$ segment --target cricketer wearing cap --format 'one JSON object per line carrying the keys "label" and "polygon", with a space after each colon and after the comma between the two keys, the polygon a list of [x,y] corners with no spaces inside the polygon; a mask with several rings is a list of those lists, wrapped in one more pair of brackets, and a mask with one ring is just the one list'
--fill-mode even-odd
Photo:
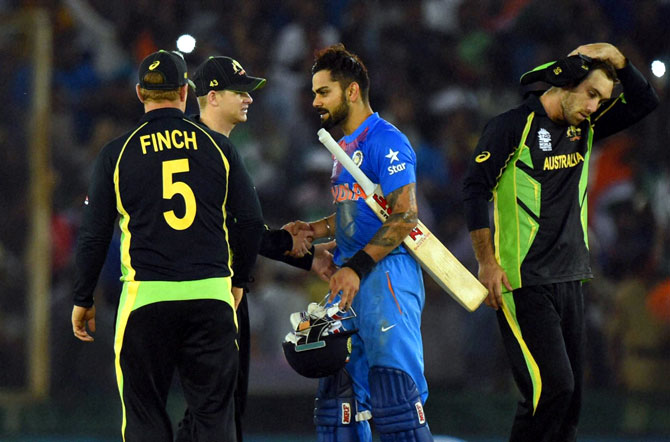
{"label": "cricketer wearing cap", "polygon": [[313,106],[320,113],[322,126],[327,129],[339,126],[346,136],[339,143],[371,180],[380,184],[391,209],[391,216],[383,224],[365,203],[366,195],[350,174],[335,161],[331,178],[336,213],[328,217],[308,224],[316,238],[335,236],[337,245],[334,255],[335,263],[341,267],[330,279],[331,298],[338,294],[341,308],[351,305],[357,314],[352,326],[360,331],[352,337],[351,359],[338,374],[320,379],[315,408],[318,441],[371,441],[372,437],[368,421],[371,417],[382,441],[433,441],[422,406],[429,393],[424,375],[423,350],[420,326],[425,297],[422,273],[419,265],[402,245],[402,241],[416,225],[418,218],[415,193],[415,154],[406,136],[371,110],[368,97],[369,81],[366,68],[359,58],[339,44],[319,51],[312,69]]}
{"label": "cricketer wearing cap", "polygon": [[[263,87],[266,83],[266,79],[249,76],[238,61],[226,56],[210,56],[196,70],[192,79],[192,85],[198,101],[200,115],[192,117],[196,122],[228,137],[236,125],[246,121],[249,108],[253,101],[250,93]],[[305,230],[300,231],[293,235],[282,229],[270,229],[265,227],[259,253],[263,256],[286,263],[305,270],[313,269],[318,275],[326,280],[333,273],[332,256],[325,245],[311,246],[311,238]],[[246,406],[250,357],[250,329],[247,299],[245,294],[237,302],[239,357],[238,381],[235,392],[235,422],[238,442],[243,441],[242,426],[242,419]],[[192,431],[193,418],[191,410],[187,409],[185,416],[179,426],[176,439],[177,442],[189,442],[193,440]],[[243,232],[238,232],[235,223],[230,222],[230,242],[243,240]]]}
{"label": "cricketer wearing cap", "polygon": [[[148,56],[140,65],[137,94],[146,111],[137,127],[104,146],[95,163],[76,252],[76,276],[72,325],[75,336],[84,341],[93,341],[86,328],[95,331],[94,288],[107,251],[117,216],[122,233],[121,260],[123,287],[119,303],[114,341],[116,376],[122,403],[122,441],[173,442],[172,426],[165,407],[174,372],[178,371],[187,404],[194,412],[194,441],[235,441],[233,396],[238,365],[236,341],[237,324],[232,290],[241,291],[249,281],[263,231],[262,213],[254,187],[241,159],[226,137],[202,127],[184,116],[188,90],[186,65],[180,54],[160,51]],[[228,217],[235,217],[240,238],[229,244]]]}
{"label": "cricketer wearing cap", "polygon": [[[523,395],[512,428],[511,441],[575,441],[581,402],[584,329],[582,281],[591,278],[587,232],[587,186],[588,164],[594,142],[632,125],[653,110],[658,103],[658,97],[647,81],[616,47],[605,42],[579,46],[568,58],[541,66],[522,77],[522,84],[541,80],[552,85],[548,90],[532,94],[518,107],[494,118],[486,126],[475,150],[464,183],[465,213],[479,267],[479,279],[490,291],[485,303],[497,310],[498,322],[516,383]],[[494,204],[495,238],[493,243],[489,227],[488,202],[492,197]],[[622,89],[619,95],[614,93],[615,82],[620,80]]]}

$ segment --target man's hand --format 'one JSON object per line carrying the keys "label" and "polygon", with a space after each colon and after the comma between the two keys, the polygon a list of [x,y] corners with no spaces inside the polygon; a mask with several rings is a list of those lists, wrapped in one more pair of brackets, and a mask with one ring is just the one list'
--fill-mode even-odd
{"label": "man's hand", "polygon": [[89,342],[93,342],[94,338],[88,333],[87,328],[92,332],[95,332],[96,328],[95,323],[95,313],[96,315],[95,305],[88,308],[79,306],[74,306],[71,319],[74,336],[81,341]]}
{"label": "man's hand", "polygon": [[493,261],[486,264],[480,264],[479,268],[478,277],[479,281],[487,288],[488,292],[487,298],[486,298],[484,303],[495,310],[503,306],[502,297],[502,285],[504,284],[508,291],[513,291],[507,276],[501,266],[495,261]]}
{"label": "man's hand", "polygon": [[355,296],[359,290],[360,284],[360,280],[355,271],[348,267],[342,267],[330,278],[329,288],[331,293],[329,297],[329,302],[332,302],[337,294],[340,293],[341,297],[339,307],[342,311],[348,309],[351,305]]}
{"label": "man's hand", "polygon": [[293,247],[291,251],[284,253],[295,258],[303,257],[305,254],[309,253],[314,237],[314,231],[308,223],[301,221],[295,221],[282,226],[282,229],[288,231],[291,235],[293,239]]}
{"label": "man's hand", "polygon": [[321,279],[328,283],[333,274],[338,270],[333,261],[333,255],[331,251],[336,245],[336,241],[331,241],[329,242],[315,245],[314,250],[314,255],[311,270]]}
{"label": "man's hand", "polygon": [[293,234],[292,232],[293,243],[293,247],[291,251],[286,253],[295,258],[299,258],[309,253],[312,245],[313,236],[313,232],[308,224],[308,229],[301,228],[297,230],[297,233]]}
{"label": "man's hand", "polygon": [[234,300],[234,305],[236,311],[244,295],[244,291],[243,288],[236,287],[232,287],[231,290]]}
{"label": "man's hand", "polygon": [[625,67],[626,63],[626,58],[616,47],[608,43],[590,43],[592,44],[581,45],[567,55],[571,56],[579,54],[585,55],[593,59],[596,59],[608,62],[616,69],[621,69]]}
{"label": "man's hand", "polygon": [[496,260],[491,236],[491,232],[489,228],[481,228],[470,232],[474,252],[479,265],[478,280],[488,289],[488,294],[485,300],[485,304],[496,310],[503,305],[502,298],[502,285],[504,284],[508,291],[513,291],[507,276],[502,268]]}
{"label": "man's hand", "polygon": [[313,230],[309,223],[302,221],[298,220],[296,221],[290,222],[281,227],[281,229],[286,230],[293,235],[298,234],[299,231],[302,230],[312,231]]}

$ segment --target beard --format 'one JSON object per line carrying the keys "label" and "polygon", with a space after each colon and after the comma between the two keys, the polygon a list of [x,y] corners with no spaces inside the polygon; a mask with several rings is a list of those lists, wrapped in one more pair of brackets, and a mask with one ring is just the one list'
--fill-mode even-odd
{"label": "beard", "polygon": [[574,100],[572,100],[568,97],[561,100],[561,104],[564,121],[566,123],[569,125],[579,126],[584,120],[580,113],[579,107],[575,104]]}
{"label": "beard", "polygon": [[349,112],[349,107],[345,100],[343,99],[340,105],[337,106],[332,112],[328,111],[329,117],[321,120],[321,127],[327,130],[339,125],[348,118]]}

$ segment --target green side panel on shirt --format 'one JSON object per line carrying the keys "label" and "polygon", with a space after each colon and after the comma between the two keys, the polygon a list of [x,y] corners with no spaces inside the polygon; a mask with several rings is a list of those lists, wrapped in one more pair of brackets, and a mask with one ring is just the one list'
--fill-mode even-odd
{"label": "green side panel on shirt", "polygon": [[533,169],[532,159],[526,142],[534,116],[532,112],[528,117],[520,142],[499,179],[494,192],[495,248],[498,261],[505,271],[514,290],[524,285],[521,276],[521,266],[536,236],[539,226],[536,220],[540,218],[541,200],[541,187],[540,183],[518,167],[518,163],[522,163]]}
{"label": "green side panel on shirt", "polygon": [[581,221],[583,232],[585,245],[588,251],[589,248],[588,231],[588,202],[587,189],[590,157],[592,149],[594,132],[592,126],[590,126],[588,132],[587,152],[584,156],[584,162],[579,183],[579,192],[581,208]]}

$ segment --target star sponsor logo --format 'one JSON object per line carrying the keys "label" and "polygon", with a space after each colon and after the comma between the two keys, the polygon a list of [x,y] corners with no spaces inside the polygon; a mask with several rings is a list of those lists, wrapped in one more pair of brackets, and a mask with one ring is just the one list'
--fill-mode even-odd
{"label": "star sponsor logo", "polygon": [[389,152],[385,157],[390,159],[390,164],[393,164],[394,161],[399,161],[398,156],[399,151],[393,151],[390,147]]}
{"label": "star sponsor logo", "polygon": [[396,173],[404,171],[406,168],[406,163],[401,163],[396,165],[392,165],[387,168],[387,170],[389,173],[389,175],[393,175]]}

